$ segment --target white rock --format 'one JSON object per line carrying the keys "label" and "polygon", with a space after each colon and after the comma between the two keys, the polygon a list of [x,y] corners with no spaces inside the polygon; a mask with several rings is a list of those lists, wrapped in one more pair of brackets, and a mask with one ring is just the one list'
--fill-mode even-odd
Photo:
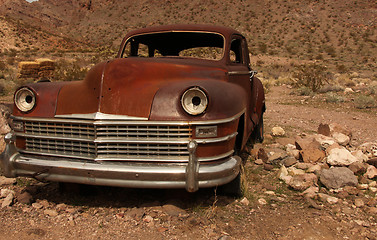
{"label": "white rock", "polygon": [[375,181],[373,181],[369,183],[369,187],[376,187],[377,186],[377,182]]}
{"label": "white rock", "polygon": [[262,205],[266,205],[267,203],[267,202],[264,198],[260,198],[259,200],[258,198],[258,203]]}
{"label": "white rock", "polygon": [[289,175],[287,169],[284,165],[282,165],[278,172],[278,178],[282,180]]}
{"label": "white rock", "polygon": [[370,179],[371,179],[377,176],[377,168],[372,165],[369,165],[366,172],[364,176],[365,176]]}
{"label": "white rock", "polygon": [[264,193],[268,195],[275,195],[275,192],[273,191],[265,191]]}
{"label": "white rock", "polygon": [[242,204],[246,206],[248,206],[250,204],[249,200],[245,197],[239,202]]}
{"label": "white rock", "polygon": [[366,190],[370,187],[369,186],[368,184],[360,184],[359,183],[358,188],[362,190]]}
{"label": "white rock", "polygon": [[342,133],[341,133],[336,132],[332,134],[332,136],[337,143],[343,146],[346,146],[350,141],[350,137],[349,137],[346,135]]}
{"label": "white rock", "polygon": [[315,186],[312,186],[310,187],[303,192],[302,195],[303,195],[310,198],[314,198],[317,194],[319,192],[319,188]]}
{"label": "white rock", "polygon": [[329,155],[327,158],[327,163],[334,166],[348,166],[354,162],[359,162],[357,158],[350,153],[347,149],[343,148],[335,148],[331,150],[330,149]]}
{"label": "white rock", "polygon": [[14,194],[13,193],[9,193],[4,199],[2,203],[2,208],[12,205],[14,197]]}
{"label": "white rock", "polygon": [[352,93],[354,92],[352,88],[345,88],[344,92],[345,94]]}
{"label": "white rock", "polygon": [[1,189],[0,194],[0,198],[4,198],[8,196],[8,195],[12,193],[14,196],[15,194],[16,193],[12,190],[8,189]]}
{"label": "white rock", "polygon": [[336,142],[334,138],[322,135],[323,134],[316,134],[315,136],[315,140],[320,143],[321,146],[325,149],[330,146],[334,144]]}
{"label": "white rock", "polygon": [[377,188],[375,187],[369,187],[369,190],[374,193],[376,193],[377,192]]}
{"label": "white rock", "polygon": [[331,204],[335,204],[340,200],[338,198],[330,196],[330,197],[327,198],[327,202]]}
{"label": "white rock", "polygon": [[359,162],[362,162],[360,163],[368,161],[368,156],[364,154],[361,150],[355,150],[357,151],[352,151],[351,154],[357,158]]}
{"label": "white rock", "polygon": [[273,127],[271,131],[272,136],[284,136],[285,134],[285,132],[283,128],[279,127]]}
{"label": "white rock", "polygon": [[257,165],[262,165],[264,163],[262,159],[257,159],[253,162]]}

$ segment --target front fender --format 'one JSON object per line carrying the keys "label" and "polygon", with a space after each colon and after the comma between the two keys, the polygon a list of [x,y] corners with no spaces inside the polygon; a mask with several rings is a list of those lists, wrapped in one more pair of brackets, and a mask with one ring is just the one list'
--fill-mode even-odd
{"label": "front fender", "polygon": [[[241,87],[235,84],[223,81],[211,80],[197,80],[193,81],[185,81],[172,84],[159,89],[154,98],[150,115],[150,120],[162,120],[201,121],[205,121],[223,119],[235,116],[241,112],[245,111],[246,106],[246,93]],[[199,87],[205,91],[208,97],[208,105],[206,111],[202,114],[197,116],[193,116],[185,112],[181,104],[181,97],[186,90],[195,86]]]}

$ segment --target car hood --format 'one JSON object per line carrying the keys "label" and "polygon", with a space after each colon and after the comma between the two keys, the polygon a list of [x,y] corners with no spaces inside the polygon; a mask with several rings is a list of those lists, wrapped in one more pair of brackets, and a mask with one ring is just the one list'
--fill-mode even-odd
{"label": "car hood", "polygon": [[139,58],[128,58],[124,59],[117,59],[107,62],[98,64],[89,71],[84,81],[77,81],[63,86],[59,92],[56,109],[56,115],[61,116],[83,116],[88,114],[119,115],[126,117],[141,118],[147,118],[149,117],[154,97],[159,90],[173,83],[197,80],[214,79],[226,81],[226,72],[225,68],[215,66],[192,60],[157,58],[159,59]]}

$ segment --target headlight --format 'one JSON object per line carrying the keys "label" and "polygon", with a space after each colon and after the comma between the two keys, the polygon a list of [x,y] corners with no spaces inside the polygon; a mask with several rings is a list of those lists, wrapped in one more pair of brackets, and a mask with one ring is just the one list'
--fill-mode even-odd
{"label": "headlight", "polygon": [[16,106],[20,111],[25,112],[32,110],[35,105],[36,101],[35,94],[29,89],[25,87],[24,87],[20,89],[15,93],[15,97],[14,101]]}
{"label": "headlight", "polygon": [[206,110],[208,104],[208,100],[206,95],[204,91],[197,87],[193,87],[185,91],[183,95],[182,94],[181,102],[183,109],[189,114],[194,115],[198,115],[202,113]]}

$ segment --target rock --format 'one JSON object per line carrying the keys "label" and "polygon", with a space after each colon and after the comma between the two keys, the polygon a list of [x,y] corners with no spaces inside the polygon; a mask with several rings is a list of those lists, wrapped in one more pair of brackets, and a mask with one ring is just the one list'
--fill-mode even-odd
{"label": "rock", "polygon": [[279,151],[271,153],[268,159],[268,163],[275,164],[279,164],[283,159],[287,157],[287,153],[285,151],[281,150],[282,151]]}
{"label": "rock", "polygon": [[308,171],[306,172],[311,173],[316,173],[318,172],[319,174],[322,169],[321,165],[317,164],[318,165],[314,165],[306,170]]}
{"label": "rock", "polygon": [[282,180],[289,175],[287,168],[283,165],[283,167],[282,165],[278,172],[278,178]]}
{"label": "rock", "polygon": [[258,151],[257,159],[258,157],[258,159],[262,159],[263,161],[263,162],[267,163],[268,159],[268,155],[266,151],[265,152],[264,148],[260,148]]}
{"label": "rock", "polygon": [[318,131],[317,129],[318,134],[320,134],[326,136],[330,136],[330,128],[328,124],[323,124],[321,123],[318,127]]}
{"label": "rock", "polygon": [[344,92],[345,94],[352,93],[354,92],[352,88],[345,88]]}
{"label": "rock", "polygon": [[272,136],[284,136],[285,134],[285,132],[283,128],[279,127],[273,127],[271,131]]}
{"label": "rock", "polygon": [[67,209],[67,205],[63,203],[56,205],[56,210],[59,211],[65,211]]}
{"label": "rock", "polygon": [[316,138],[313,137],[301,138],[297,137],[299,138],[296,138],[295,145],[298,150],[315,149],[321,149],[321,146],[319,142],[314,139]]}
{"label": "rock", "polygon": [[322,202],[328,202],[330,204],[336,204],[339,200],[338,198],[331,196],[327,194],[322,193],[318,193],[318,196]]}
{"label": "rock", "polygon": [[185,210],[178,207],[172,204],[167,204],[162,206],[164,212],[171,216],[177,216],[181,215],[186,214],[186,211]]}
{"label": "rock", "polygon": [[344,191],[351,195],[355,195],[359,194],[360,190],[356,187],[352,186],[345,186],[343,189]]}
{"label": "rock", "polygon": [[315,165],[311,163],[307,163],[299,162],[296,164],[295,163],[295,167],[298,169],[306,170]]}
{"label": "rock", "polygon": [[[366,142],[368,143],[364,143],[358,147],[358,150],[360,150],[370,158],[377,157],[377,142]],[[377,162],[377,159],[376,160]]]}
{"label": "rock", "polygon": [[345,167],[332,167],[334,168],[327,169],[323,169],[320,174],[320,180],[322,184],[326,186],[326,188],[331,189],[337,189],[346,186],[357,186],[358,182],[357,178],[353,173],[352,171]]}
{"label": "rock", "polygon": [[331,150],[336,149],[342,149],[343,147],[339,145],[339,144],[335,142],[335,143],[330,146],[326,148],[326,154],[329,155]]}
{"label": "rock", "polygon": [[283,160],[283,165],[287,167],[289,167],[297,163],[297,161],[295,157],[289,157]]}
{"label": "rock", "polygon": [[265,170],[269,171],[273,170],[274,166],[270,164],[264,164],[263,166]]}
{"label": "rock", "polygon": [[358,188],[362,190],[366,190],[370,187],[369,186],[368,184],[360,184],[359,183]]}
{"label": "rock", "polygon": [[326,136],[321,134],[316,134],[315,136],[315,140],[320,144],[322,148],[327,149],[327,148],[335,143],[336,143],[335,139],[331,137]]}
{"label": "rock", "polygon": [[358,159],[358,162],[363,163],[368,161],[368,156],[364,154],[361,150],[355,150],[357,151],[353,151],[350,153]]}
{"label": "rock", "polygon": [[0,176],[0,186],[9,185],[15,184],[16,182],[16,178],[7,178],[3,176]]}
{"label": "rock", "polygon": [[349,137],[346,135],[342,133],[338,133],[336,132],[332,134],[332,136],[338,144],[343,145],[341,146],[345,146],[348,145],[350,141],[350,137]]}
{"label": "rock", "polygon": [[317,194],[319,192],[319,188],[315,186],[312,186],[308,188],[301,194],[308,198],[314,198]]}
{"label": "rock", "polygon": [[24,192],[22,193],[17,196],[17,200],[19,203],[26,204],[31,204],[31,203],[33,199],[32,195],[28,192]]}
{"label": "rock", "polygon": [[344,148],[340,149],[339,148],[335,148],[331,150],[330,153],[327,158],[327,163],[333,166],[347,166],[355,162],[358,162],[358,159],[351,154],[348,150]]}
{"label": "rock", "polygon": [[312,186],[317,184],[317,176],[314,174],[309,174],[305,173],[307,174],[297,175],[293,176],[291,180],[292,181],[289,181],[288,185],[294,189],[299,191],[303,191]]}
{"label": "rock", "polygon": [[248,206],[250,204],[249,200],[245,197],[239,202],[243,205]]}
{"label": "rock", "polygon": [[312,149],[305,149],[300,151],[300,159],[301,159],[306,163],[314,163],[319,162],[325,157],[325,153],[322,150],[314,148]]}
{"label": "rock", "polygon": [[283,138],[280,138],[276,139],[276,142],[283,146],[285,146],[289,144],[292,145],[294,145],[295,141],[293,138],[281,137]]}
{"label": "rock", "polygon": [[359,208],[364,206],[365,204],[363,200],[359,198],[356,198],[354,201],[354,205]]}
{"label": "rock", "polygon": [[350,138],[352,138],[352,132],[343,126],[339,124],[336,123],[332,123],[329,125],[330,129],[331,136],[335,133],[341,133],[349,137]]}
{"label": "rock", "polygon": [[258,203],[262,205],[266,205],[267,203],[267,202],[264,198],[260,198],[259,200],[258,198]]}
{"label": "rock", "polygon": [[264,164],[263,160],[262,159],[258,159],[254,161],[255,164],[260,165]]}
{"label": "rock", "polygon": [[15,192],[13,190],[7,189],[1,189],[0,194],[0,198],[4,198],[8,196],[9,194],[13,194],[14,196]]}
{"label": "rock", "polygon": [[293,176],[296,175],[301,175],[305,174],[305,171],[301,169],[298,169],[292,166],[292,167],[287,168],[287,170],[289,174],[289,175]]}
{"label": "rock", "polygon": [[129,218],[135,219],[133,220],[139,221],[144,217],[145,213],[144,209],[142,208],[137,208],[136,207],[132,208],[129,212],[128,210],[127,215]]}
{"label": "rock", "polygon": [[377,175],[377,168],[371,165],[370,164],[367,168],[367,170],[365,174],[363,175],[370,179],[372,179],[376,177]]}
{"label": "rock", "polygon": [[368,214],[373,216],[377,215],[377,207],[370,207],[368,210]]}
{"label": "rock", "polygon": [[11,191],[4,199],[2,203],[2,208],[10,206],[13,204],[14,196],[14,195]]}
{"label": "rock", "polygon": [[58,216],[58,212],[56,210],[46,209],[45,211],[44,209],[44,214],[49,216],[54,217]]}
{"label": "rock", "polygon": [[375,181],[373,181],[369,183],[369,187],[377,187],[377,182]]}
{"label": "rock", "polygon": [[367,165],[365,163],[359,162],[355,162],[351,164],[348,167],[353,173],[358,175],[359,174],[363,174],[365,173],[367,169]]}
{"label": "rock", "polygon": [[43,208],[43,205],[37,202],[36,202],[32,204],[32,207],[36,209],[40,209]]}

